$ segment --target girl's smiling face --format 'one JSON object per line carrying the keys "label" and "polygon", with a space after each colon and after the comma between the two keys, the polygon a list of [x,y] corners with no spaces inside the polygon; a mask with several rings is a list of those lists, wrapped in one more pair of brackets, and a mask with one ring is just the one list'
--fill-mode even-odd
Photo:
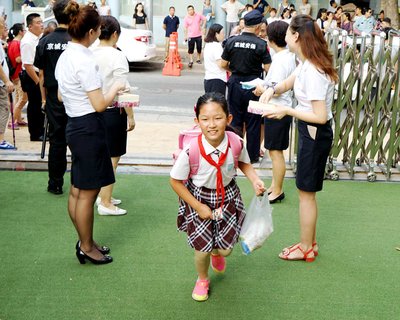
{"label": "girl's smiling face", "polygon": [[199,117],[194,120],[199,126],[208,143],[210,143],[213,147],[217,147],[222,141],[224,139],[226,126],[231,123],[232,119],[232,115],[227,116],[222,107],[218,103],[214,102],[208,102],[200,107]]}

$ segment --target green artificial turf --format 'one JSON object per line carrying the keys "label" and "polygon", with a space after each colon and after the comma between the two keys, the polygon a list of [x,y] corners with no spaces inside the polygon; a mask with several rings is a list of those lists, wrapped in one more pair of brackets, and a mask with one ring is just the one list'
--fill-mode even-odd
{"label": "green artificial turf", "polygon": [[[394,249],[400,244],[400,215],[399,205],[400,183],[326,182],[323,191],[318,194],[319,211],[318,238],[321,253],[314,263],[281,261],[277,256],[281,249],[298,241],[298,200],[293,179],[285,181],[286,200],[273,206],[274,231],[263,247],[245,257],[238,245],[229,259],[225,276],[216,276],[211,272],[211,288],[209,301],[202,303],[192,301],[191,294],[196,277],[193,262],[193,251],[187,246],[185,234],[176,232],[177,197],[171,190],[166,176],[118,175],[114,195],[124,201],[121,207],[128,210],[128,215],[120,217],[95,216],[95,238],[99,243],[111,246],[114,263],[105,266],[79,265],[73,249],[78,239],[67,214],[67,194],[55,196],[46,192],[47,173],[37,172],[1,172],[0,243],[2,249],[0,263],[0,320],[29,319],[350,319],[400,319],[400,253]],[[239,179],[245,204],[249,204],[252,194],[250,184],[243,179]]]}

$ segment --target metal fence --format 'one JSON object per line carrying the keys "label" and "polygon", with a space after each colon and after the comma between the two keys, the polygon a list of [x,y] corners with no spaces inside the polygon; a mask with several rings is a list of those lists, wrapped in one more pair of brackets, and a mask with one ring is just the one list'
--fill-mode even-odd
{"label": "metal fence", "polygon": [[[337,31],[326,35],[327,42],[334,56],[334,62],[339,75],[339,82],[336,87],[334,101],[332,108],[334,116],[333,120],[334,138],[326,169],[326,178],[336,181],[340,178],[353,179],[365,179],[371,182],[376,181],[378,176],[382,180],[393,180],[394,174],[400,177],[400,152],[399,79],[400,72],[399,33],[394,31],[389,33],[389,37],[385,41],[385,33],[376,36],[366,35],[354,37],[349,37],[345,31],[341,34]],[[292,136],[289,160],[295,173],[296,171],[296,158],[295,153],[297,137],[295,132]]]}

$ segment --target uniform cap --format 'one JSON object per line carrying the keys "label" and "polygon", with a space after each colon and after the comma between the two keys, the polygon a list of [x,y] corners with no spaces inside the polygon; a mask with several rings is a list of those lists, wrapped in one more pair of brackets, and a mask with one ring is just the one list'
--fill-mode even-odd
{"label": "uniform cap", "polygon": [[263,15],[257,10],[253,10],[249,12],[244,16],[244,21],[246,26],[253,26],[257,25],[261,23],[263,19]]}

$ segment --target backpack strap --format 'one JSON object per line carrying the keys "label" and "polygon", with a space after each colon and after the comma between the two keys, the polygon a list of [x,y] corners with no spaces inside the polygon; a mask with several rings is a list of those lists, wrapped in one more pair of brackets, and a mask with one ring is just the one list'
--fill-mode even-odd
{"label": "backpack strap", "polygon": [[189,173],[189,178],[194,175],[197,174],[199,168],[200,160],[200,152],[199,148],[198,139],[195,138],[191,140],[188,151],[189,161],[190,172]]}
{"label": "backpack strap", "polygon": [[[190,143],[188,151],[190,171],[189,174],[189,178],[197,173],[199,168],[200,160],[200,152],[199,148],[198,139],[192,139]],[[231,149],[234,160],[234,164],[235,168],[238,168],[238,164],[240,155],[243,147],[243,143],[241,138],[235,133],[230,131],[225,131],[228,137],[228,141]]]}
{"label": "backpack strap", "polygon": [[243,146],[242,139],[235,133],[231,131],[226,131],[234,160],[234,164],[235,168],[238,168],[239,157],[241,153]]}

